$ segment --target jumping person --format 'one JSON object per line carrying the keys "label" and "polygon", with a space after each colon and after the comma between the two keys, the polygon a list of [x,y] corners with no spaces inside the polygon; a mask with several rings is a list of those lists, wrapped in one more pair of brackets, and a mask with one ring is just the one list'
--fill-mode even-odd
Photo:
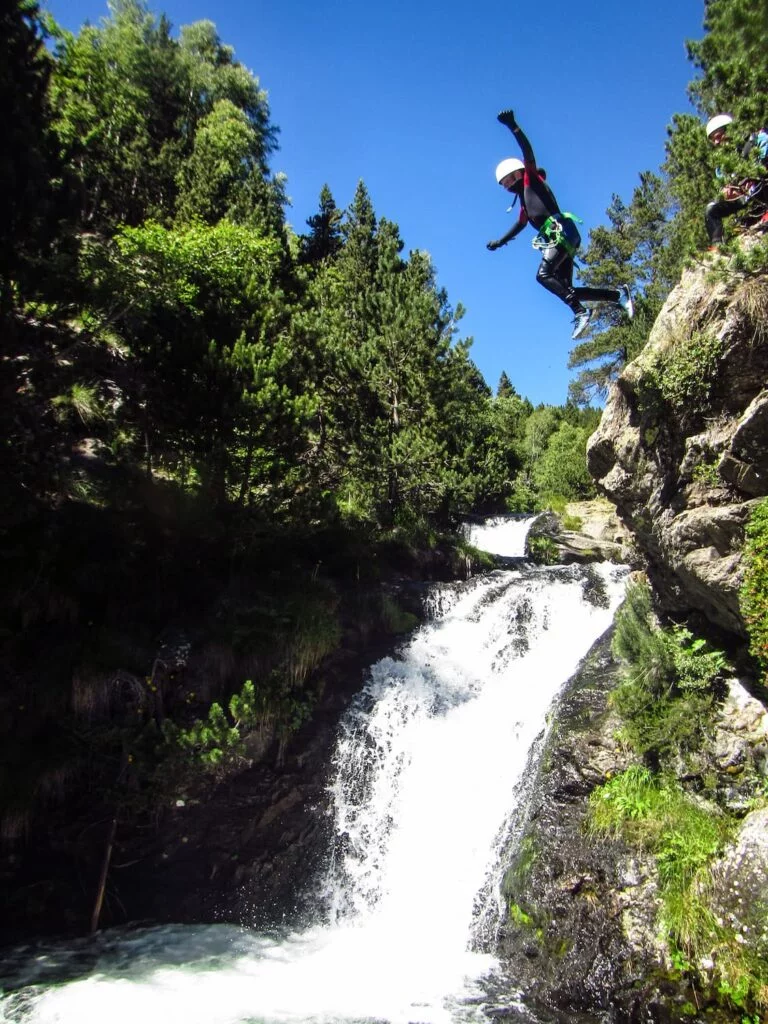
{"label": "jumping person", "polygon": [[[764,177],[755,177],[727,183],[721,189],[722,198],[708,204],[705,213],[705,222],[710,245],[710,252],[715,250],[723,243],[723,219],[733,215],[759,199],[764,203],[768,202],[768,180]],[[756,155],[761,165],[765,168],[768,163],[768,132],[764,129],[751,133],[741,149],[740,156],[744,159]],[[729,126],[734,122],[730,114],[722,113],[711,118],[706,126],[707,138],[711,145],[719,148],[728,138]],[[718,167],[716,174],[718,178],[723,178],[723,172]],[[765,221],[768,215],[764,215],[761,220]]]}
{"label": "jumping person", "polygon": [[496,167],[496,181],[504,188],[515,195],[514,203],[520,200],[520,214],[517,222],[502,238],[486,243],[491,252],[513,240],[529,222],[539,232],[533,246],[541,250],[542,258],[537,274],[537,281],[570,307],[575,317],[572,338],[577,339],[585,333],[589,325],[592,312],[584,307],[583,302],[609,302],[623,309],[630,319],[633,314],[633,304],[627,285],[619,289],[578,287],[573,286],[574,258],[581,243],[581,238],[572,214],[562,212],[552,191],[546,183],[544,172],[538,167],[530,142],[517,123],[511,109],[498,114],[498,121],[510,129],[519,144],[523,159],[507,158]]}

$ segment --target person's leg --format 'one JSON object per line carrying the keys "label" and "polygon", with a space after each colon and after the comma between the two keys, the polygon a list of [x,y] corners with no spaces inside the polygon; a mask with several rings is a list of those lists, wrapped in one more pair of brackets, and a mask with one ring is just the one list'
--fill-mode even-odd
{"label": "person's leg", "polygon": [[723,199],[709,203],[705,213],[705,222],[709,240],[711,245],[720,245],[723,240],[723,219],[734,214],[745,205],[748,200],[744,196],[729,200]]}
{"label": "person's leg", "polygon": [[572,283],[573,267],[573,258],[564,250],[555,245],[550,245],[542,251],[542,259],[536,275],[537,282],[559,298],[577,314],[584,312],[583,306],[576,296]]}
{"label": "person's leg", "polygon": [[580,302],[604,302],[620,304],[620,294],[617,289],[605,288],[597,288],[584,286],[580,286],[573,289],[575,295]]}
{"label": "person's leg", "polygon": [[537,280],[541,285],[554,294],[570,307],[574,314],[572,339],[577,339],[587,332],[592,314],[580,303],[572,284],[572,278],[574,266],[573,258],[564,250],[552,245],[543,250],[541,263],[537,273]]}

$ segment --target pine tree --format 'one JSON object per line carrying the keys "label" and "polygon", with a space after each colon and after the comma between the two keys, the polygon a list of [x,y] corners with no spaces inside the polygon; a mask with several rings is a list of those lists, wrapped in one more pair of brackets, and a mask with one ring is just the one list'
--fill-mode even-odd
{"label": "pine tree", "polygon": [[701,73],[689,86],[689,97],[703,116],[710,116],[719,112],[729,112],[746,132],[768,124],[768,97],[765,86],[768,75],[768,9],[764,3],[751,0],[706,0],[704,21],[705,35],[702,40],[687,42],[688,57]]}
{"label": "pine tree", "polygon": [[232,48],[222,44],[211,22],[202,22],[182,28],[179,41],[172,39],[167,18],[156,19],[141,0],[112,0],[109,17],[99,27],[85,26],[78,35],[59,31],[55,72],[52,82],[53,128],[58,140],[65,171],[65,190],[75,198],[73,217],[78,225],[108,231],[123,223],[135,225],[150,217],[167,223],[179,209],[184,222],[199,217],[211,223],[224,212],[237,211],[237,220],[245,220],[249,206],[264,205],[263,217],[275,199],[273,188],[268,187],[268,158],[276,144],[276,130],[270,123],[267,98],[255,77],[234,59]]}
{"label": "pine tree", "polygon": [[714,174],[717,164],[726,172],[739,166],[737,152],[751,132],[768,124],[768,97],[764,86],[768,69],[768,11],[764,3],[753,3],[749,0],[706,0],[704,22],[705,34],[702,40],[687,42],[688,56],[700,73],[689,85],[689,97],[704,121],[716,113],[730,113],[735,120],[728,130],[728,142],[716,150],[708,143],[700,120],[689,115],[676,115],[669,131],[665,169],[677,208],[665,261],[668,274],[678,274],[687,257],[707,244],[703,216],[707,203],[717,198],[720,187]]}
{"label": "pine tree", "polygon": [[505,371],[502,371],[499,380],[496,391],[496,397],[510,397],[516,394],[516,392]]}
{"label": "pine tree", "polygon": [[642,348],[670,284],[663,265],[668,226],[669,195],[663,180],[652,172],[643,172],[628,206],[615,194],[607,211],[610,227],[599,226],[591,231],[589,245],[583,257],[584,265],[582,276],[587,285],[602,287],[630,286],[635,300],[635,318],[628,323],[611,307],[597,307],[595,321],[597,333],[588,340],[575,346],[569,357],[569,369],[579,368],[581,372],[568,388],[571,399],[579,404],[585,404],[595,397],[602,397],[625,363]]}
{"label": "pine tree", "polygon": [[0,136],[3,140],[0,149],[0,309],[7,309],[11,302],[11,280],[16,279],[40,242],[43,216],[50,204],[49,175],[51,171],[47,133],[48,117],[46,94],[52,63],[44,44],[44,32],[38,5],[27,0],[10,0],[0,11]]}
{"label": "pine tree", "polygon": [[338,208],[328,185],[324,184],[320,192],[318,213],[308,218],[306,222],[310,229],[309,233],[300,237],[300,262],[308,264],[317,264],[326,259],[336,256],[342,246],[342,238],[341,227],[342,213]]}

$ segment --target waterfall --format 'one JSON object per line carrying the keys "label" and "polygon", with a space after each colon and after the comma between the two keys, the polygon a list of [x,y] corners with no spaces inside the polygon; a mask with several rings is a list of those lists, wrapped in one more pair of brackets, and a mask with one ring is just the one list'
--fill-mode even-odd
{"label": "waterfall", "polygon": [[471,545],[493,554],[510,557],[523,556],[526,536],[533,520],[530,516],[501,516],[489,518],[481,522],[465,523],[463,527],[464,536]]}
{"label": "waterfall", "polygon": [[[531,747],[544,728],[551,703],[596,638],[608,627],[623,589],[623,570],[605,564],[588,569],[524,567],[495,572],[444,588],[445,600],[434,602],[434,618],[416,631],[396,656],[380,660],[341,724],[328,785],[336,836],[325,879],[318,892],[318,924],[307,931],[279,937],[258,935],[226,926],[159,928],[108,935],[96,952],[88,945],[94,965],[80,978],[54,987],[43,984],[45,973],[27,965],[29,983],[0,1000],[0,1021],[33,1024],[153,1024],[179,1018],[186,1024],[233,1024],[276,1021],[348,1021],[437,1022],[472,1019],[481,1000],[480,982],[494,967],[493,957],[473,950],[473,926],[478,914],[478,893],[496,899],[499,850]],[[50,952],[58,968],[62,953]],[[525,524],[514,526],[524,538]]]}

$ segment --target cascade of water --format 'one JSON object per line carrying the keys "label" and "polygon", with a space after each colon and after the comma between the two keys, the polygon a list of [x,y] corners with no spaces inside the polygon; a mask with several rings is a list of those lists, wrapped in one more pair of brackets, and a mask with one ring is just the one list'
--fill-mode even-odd
{"label": "cascade of water", "polygon": [[535,517],[500,516],[487,519],[479,523],[464,523],[464,534],[468,542],[479,549],[495,554],[508,557],[519,557],[525,554],[525,540],[529,529]]}
{"label": "cascade of water", "polygon": [[[604,564],[591,570],[591,594],[597,576],[606,599],[597,605],[584,600],[585,569],[532,569],[491,573],[456,588],[441,617],[419,629],[397,658],[385,658],[373,667],[368,683],[341,725],[330,785],[337,840],[323,894],[331,922],[279,940],[243,934],[232,944],[233,929],[151,930],[145,947],[134,932],[130,957],[116,952],[91,976],[57,988],[29,988],[0,1001],[0,1021],[133,1024],[151,1024],[177,1017],[189,1024],[311,1020],[444,1021],[468,1018],[469,1010],[456,1008],[494,961],[469,950],[476,897],[495,868],[496,848],[529,752],[555,695],[593,642],[609,624],[622,589],[622,571]],[[186,960],[181,950],[185,942],[195,947]],[[213,933],[229,944],[223,953]]]}

